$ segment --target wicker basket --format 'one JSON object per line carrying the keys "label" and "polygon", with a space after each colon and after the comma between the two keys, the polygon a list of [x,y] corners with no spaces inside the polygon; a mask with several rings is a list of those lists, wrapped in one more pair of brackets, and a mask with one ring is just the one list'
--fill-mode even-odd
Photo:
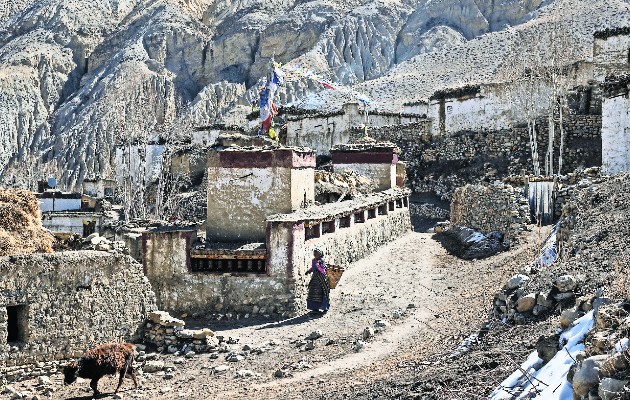
{"label": "wicker basket", "polygon": [[327,265],[327,274],[329,278],[329,282],[330,286],[331,289],[335,289],[341,277],[345,270],[343,267],[335,265],[331,264]]}

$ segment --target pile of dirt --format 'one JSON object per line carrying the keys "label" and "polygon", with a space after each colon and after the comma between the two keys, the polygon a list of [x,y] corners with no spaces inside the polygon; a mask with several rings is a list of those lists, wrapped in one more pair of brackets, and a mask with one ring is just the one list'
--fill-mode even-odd
{"label": "pile of dirt", "polygon": [[37,252],[53,252],[52,246],[54,241],[54,237],[49,231],[42,227],[40,210],[38,202],[35,196],[30,191],[19,189],[4,189],[0,188],[0,256],[20,254],[25,254]]}

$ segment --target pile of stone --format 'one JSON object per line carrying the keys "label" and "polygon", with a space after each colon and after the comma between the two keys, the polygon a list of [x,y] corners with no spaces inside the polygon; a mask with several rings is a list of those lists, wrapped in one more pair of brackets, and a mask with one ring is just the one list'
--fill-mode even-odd
{"label": "pile of stone", "polygon": [[57,240],[54,247],[55,251],[74,250],[91,250],[122,253],[128,255],[129,253],[129,249],[124,241],[112,241],[103,236],[100,236],[99,233],[94,233],[84,238],[77,234],[65,234],[61,235],[55,234]]}
{"label": "pile of stone", "polygon": [[605,304],[611,301],[600,301],[600,305],[595,304],[594,326],[585,339],[585,349],[575,357],[576,362],[571,368],[567,377],[568,381],[573,384],[573,399],[597,399],[606,400],[630,398],[630,352],[628,348],[628,339],[630,335],[630,303],[626,301],[616,304]]}
{"label": "pile of stone", "polygon": [[[574,304],[578,290],[578,279],[571,275],[560,275],[553,280],[549,289],[540,291],[528,290],[530,280],[529,276],[521,273],[513,276],[507,281],[502,290],[494,295],[493,312],[497,318],[518,324],[522,324],[532,316],[539,316],[556,309],[559,304],[562,309],[569,304]],[[567,326],[582,315],[578,312],[569,313],[565,311],[563,315],[566,322],[562,324]],[[579,304],[587,304],[583,298]],[[589,304],[593,304],[591,299]]]}
{"label": "pile of stone", "polygon": [[479,185],[468,185],[456,189],[452,197],[450,216],[452,225],[470,227],[483,233],[498,231],[508,237],[512,237],[526,229],[525,225],[529,224],[529,207],[528,202],[522,191],[511,186],[499,182],[489,186]]}
{"label": "pile of stone", "polygon": [[29,365],[9,366],[0,368],[0,384],[8,382],[20,381],[37,377],[41,377],[55,374],[60,370],[62,361],[55,360],[51,361],[43,362],[38,362]]}
{"label": "pile of stone", "polygon": [[144,342],[152,345],[156,347],[158,352],[179,353],[185,354],[191,351],[199,353],[211,351],[219,347],[220,342],[212,330],[205,328],[193,330],[184,328],[185,324],[183,320],[175,318],[165,311],[153,311],[148,316],[148,320],[145,331]]}

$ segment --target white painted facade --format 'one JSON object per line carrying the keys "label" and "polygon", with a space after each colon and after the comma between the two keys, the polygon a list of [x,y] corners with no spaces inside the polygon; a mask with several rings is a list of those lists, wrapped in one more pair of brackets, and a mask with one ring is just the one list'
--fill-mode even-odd
{"label": "white painted facade", "polygon": [[147,183],[153,182],[159,178],[161,172],[163,161],[163,153],[166,147],[161,144],[142,144],[140,145],[130,145],[117,147],[115,156],[116,166],[116,180],[119,185],[123,184],[127,179],[131,179],[133,185],[137,185],[141,182]]}
{"label": "white painted facade", "polygon": [[42,224],[44,227],[52,232],[65,233],[71,233],[83,235],[84,231],[84,224],[89,223],[95,223],[95,232],[100,232],[103,217],[99,214],[91,213],[67,213],[47,212],[42,214]]}
{"label": "white painted facade", "polygon": [[205,146],[209,146],[215,143],[220,134],[220,130],[212,129],[214,130],[210,130],[194,131],[192,134],[192,139],[191,141],[193,145]]}
{"label": "white painted facade", "polygon": [[630,35],[619,35],[609,37],[605,39],[595,38],[593,50],[594,79],[599,82],[603,82],[607,76],[612,74],[616,75],[630,72]]}
{"label": "white painted facade", "polygon": [[40,203],[40,207],[42,212],[56,211],[60,211],[81,210],[81,199],[72,199],[56,198],[58,199],[50,198],[43,198],[39,199]]}
{"label": "white painted facade", "polygon": [[624,171],[630,171],[630,99],[628,94],[603,99],[602,110],[602,169],[605,174],[612,174]]}

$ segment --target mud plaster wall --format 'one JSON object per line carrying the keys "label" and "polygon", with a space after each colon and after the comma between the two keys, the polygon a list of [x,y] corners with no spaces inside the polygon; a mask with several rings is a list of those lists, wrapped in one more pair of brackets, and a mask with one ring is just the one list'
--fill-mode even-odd
{"label": "mud plaster wall", "polygon": [[213,313],[256,314],[288,314],[295,310],[295,304],[293,292],[291,264],[287,264],[291,234],[290,230],[280,229],[271,233],[268,240],[269,251],[268,260],[283,260],[279,262],[267,262],[267,274],[194,273],[189,270],[188,256],[195,234],[191,231],[145,232],[145,268],[147,276],[154,287],[157,297],[157,304],[161,309],[177,314],[183,313],[208,315]]}
{"label": "mud plaster wall", "polygon": [[466,185],[455,190],[451,204],[450,219],[452,224],[472,228],[486,234],[492,231],[498,231],[509,237],[518,231],[525,224],[529,224],[529,209],[528,202],[521,189],[504,184],[497,184],[492,186],[472,185]]}
{"label": "mud plaster wall", "polygon": [[[414,192],[430,192],[450,201],[454,189],[472,181],[481,180],[489,183],[509,175],[519,175],[524,171],[529,174],[533,173],[528,131],[525,126],[495,131],[463,131],[450,136],[432,136],[415,126],[405,127],[384,127],[370,132],[370,136],[378,140],[395,142],[401,148],[400,159],[407,163],[407,171],[408,183]],[[565,121],[566,136],[563,173],[571,172],[581,167],[601,166],[602,160],[601,116],[593,115],[571,115]],[[544,169],[544,155],[547,149],[548,137],[547,121],[540,118],[537,122],[539,158]],[[554,163],[557,171],[558,151],[560,140],[558,129],[556,129],[555,154]]]}
{"label": "mud plaster wall", "polygon": [[602,171],[606,174],[612,174],[630,170],[630,99],[628,94],[624,94],[613,98],[605,98],[603,102],[602,111],[603,115],[602,124]]}
{"label": "mud plaster wall", "polygon": [[[156,309],[155,297],[148,280],[143,274],[141,265],[128,256],[92,251],[78,251],[47,254],[36,254],[0,258],[0,367],[19,365],[76,357],[95,344],[111,341],[140,339],[147,313]],[[7,343],[8,315],[7,306],[21,306],[24,313],[23,342]]]}
{"label": "mud plaster wall", "polygon": [[264,241],[265,235],[265,220],[268,215],[279,213],[287,213],[302,207],[306,195],[307,203],[312,203],[314,199],[314,173],[313,169],[300,170],[280,167],[260,168],[224,168],[210,166],[208,170],[208,201],[206,227],[208,240],[227,241]]}

